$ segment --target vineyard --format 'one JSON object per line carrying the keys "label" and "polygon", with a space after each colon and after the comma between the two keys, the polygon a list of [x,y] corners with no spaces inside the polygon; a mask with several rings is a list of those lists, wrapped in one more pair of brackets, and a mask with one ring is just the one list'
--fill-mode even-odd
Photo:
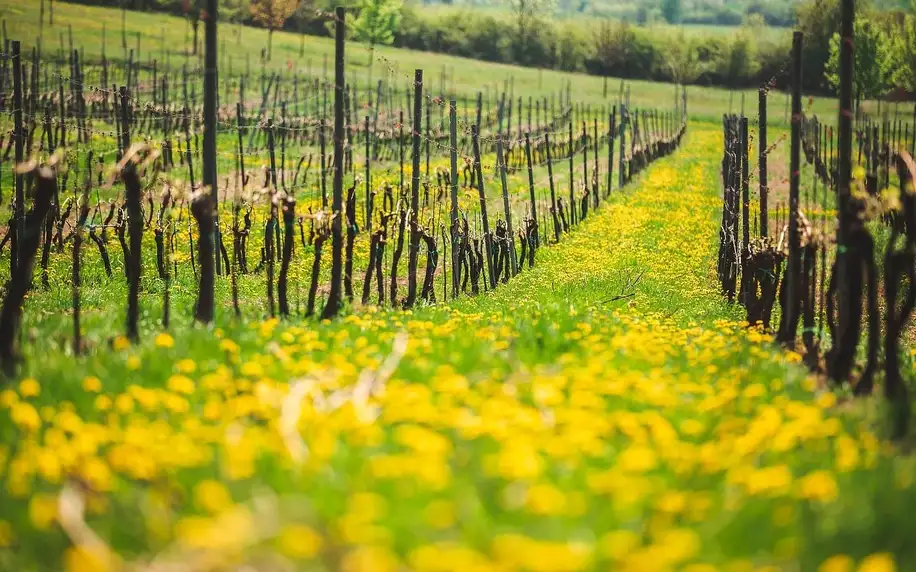
{"label": "vineyard", "polygon": [[0,70],[0,295],[0,570],[481,570],[890,571],[916,568],[910,513],[916,501],[916,461],[910,453],[916,257],[913,237],[916,109],[902,103],[852,102],[853,3],[843,5],[840,101],[802,97],[801,33],[797,33],[781,76],[761,88],[754,106],[742,94],[554,73],[547,81],[508,66],[472,68],[420,67],[425,57],[348,40],[349,10],[320,14],[334,31],[333,49],[278,34],[272,61],[254,31],[221,25],[217,0],[205,0],[199,33],[176,32],[183,19],[95,8],[81,21],[80,8],[52,1],[36,28],[31,7],[3,6]]}

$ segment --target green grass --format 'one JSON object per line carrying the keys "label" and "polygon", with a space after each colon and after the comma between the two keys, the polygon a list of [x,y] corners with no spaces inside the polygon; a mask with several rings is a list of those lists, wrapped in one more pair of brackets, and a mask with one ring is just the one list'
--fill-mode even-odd
{"label": "green grass", "polygon": [[[739,325],[736,311],[720,300],[713,273],[718,218],[717,175],[721,143],[717,127],[695,122],[682,150],[650,169],[558,245],[543,250],[535,266],[490,294],[408,312],[363,310],[333,322],[234,320],[222,304],[213,328],[189,325],[186,312],[177,313],[169,337],[157,334],[156,316],[144,314],[141,343],[133,347],[116,338],[110,351],[103,336],[115,332],[122,293],[115,280],[97,291],[111,301],[91,328],[95,348],[84,358],[66,355],[66,332],[33,325],[49,294],[35,292],[26,303],[26,362],[17,381],[0,394],[1,465],[2,568],[23,570],[56,568],[104,570],[103,563],[160,557],[186,563],[203,556],[216,566],[287,559],[301,569],[358,569],[362,560],[436,571],[455,561],[513,569],[677,568],[810,570],[839,552],[857,560],[874,553],[892,553],[903,571],[916,563],[906,524],[914,497],[912,459],[893,455],[860,420],[830,394],[811,395],[815,386],[796,359],[768,343],[769,337]],[[88,504],[87,523],[107,546],[76,549],[56,522],[56,495],[68,477]],[[394,353],[398,332],[407,332],[406,353],[368,402],[342,393],[342,408],[333,396]],[[280,418],[295,385],[312,388],[290,426]]]}
{"label": "green grass", "polygon": [[[412,82],[414,68],[423,68],[434,91],[439,91],[439,79],[443,69],[449,80],[445,90],[471,99],[487,85],[493,98],[512,77],[515,94],[549,97],[569,82],[575,100],[584,104],[600,105],[617,102],[620,79],[610,78],[605,98],[603,78],[577,73],[533,69],[402,49],[378,47],[371,59],[368,46],[350,41],[347,45],[347,73],[349,83],[364,85],[369,76],[368,64],[372,59],[372,81],[382,79],[395,85],[406,86]],[[260,50],[267,45],[267,30],[238,26],[220,25],[221,69],[239,73],[246,68],[246,58],[250,58],[251,69],[258,73],[262,68],[286,72],[293,69],[321,77],[328,57],[328,73],[333,75],[333,39],[305,37],[304,56],[300,57],[301,36],[283,32],[274,32],[272,60],[263,66],[258,62]],[[102,50],[102,28],[106,28],[106,55],[116,60],[125,58],[120,39],[121,21],[117,10],[62,3],[55,3],[55,27],[44,31],[43,51],[57,52],[62,34],[67,51],[68,36],[67,24],[72,25],[75,47],[82,47],[87,57],[98,57]],[[129,49],[135,49],[137,33],[141,35],[140,58],[144,62],[154,59],[177,68],[186,61],[185,47],[190,46],[190,25],[181,18],[147,13],[129,12],[126,22]],[[746,114],[755,115],[757,91],[753,90],[730,91],[712,87],[692,86],[688,88],[690,114],[695,117],[718,120],[725,111],[739,112],[742,93],[746,99]],[[38,37],[38,4],[0,0],[0,6],[10,37],[22,40],[25,47],[34,46]],[[642,108],[673,109],[674,89],[671,84],[628,80],[632,102]],[[810,111],[831,120],[836,114],[835,99],[815,97]],[[784,122],[780,95],[775,95],[770,118],[773,124]],[[190,59],[191,69],[197,65]]]}
{"label": "green grass", "polygon": [[[101,570],[158,559],[187,567],[326,570],[484,570],[815,570],[830,557],[835,569],[885,570],[890,557],[901,571],[916,567],[909,522],[916,497],[916,462],[882,440],[881,403],[825,392],[799,363],[800,356],[774,346],[769,336],[740,324],[740,311],[721,300],[714,273],[720,212],[721,108],[728,92],[695,88],[689,104],[697,116],[717,119],[692,122],[682,149],[652,166],[558,243],[539,250],[536,264],[493,292],[405,311],[356,306],[334,321],[266,319],[263,273],[241,277],[242,320],[231,316],[228,279],[217,278],[217,319],[211,326],[194,325],[190,318],[196,288],[181,230],[176,256],[181,263],[172,290],[173,322],[166,333],[160,322],[163,285],[156,275],[151,243],[144,244],[140,342],[132,346],[122,337],[126,292],[116,240],[110,240],[115,276],[105,278],[93,243],[85,242],[83,300],[86,355],[72,356],[68,252],[52,254],[49,290],[34,288],[26,299],[21,344],[25,361],[18,375],[0,388],[0,570]],[[537,72],[385,49],[405,67],[454,61],[456,88],[470,96],[483,78],[503,78],[497,67],[514,70],[517,93],[547,93],[534,84]],[[79,37],[88,39],[107,17],[110,42],[117,27],[116,13],[58,5],[58,19],[70,14]],[[297,250],[291,278],[294,304],[304,295],[312,252]],[[573,79],[576,98],[600,102],[600,79],[544,72],[544,77]],[[670,86],[633,82],[631,98],[642,107],[663,99]],[[516,217],[524,207],[527,174],[519,172],[509,182]],[[176,19],[133,14],[128,23],[149,30]],[[357,242],[355,285],[359,293],[366,259],[365,234]],[[34,7],[9,4],[4,17],[30,18]],[[278,52],[298,50],[297,38],[276,34]],[[488,207],[499,206],[496,182],[487,168]],[[308,51],[316,59],[331,44],[309,37]],[[257,45],[264,33],[245,29],[245,45]],[[543,166],[534,174],[542,198],[547,181]],[[558,188],[566,194],[565,164],[558,162]],[[178,45],[182,30],[171,25],[167,45]],[[300,189],[300,205],[314,199],[314,189]],[[395,181],[398,173],[385,164],[384,180]],[[87,544],[86,526],[100,541]]]}

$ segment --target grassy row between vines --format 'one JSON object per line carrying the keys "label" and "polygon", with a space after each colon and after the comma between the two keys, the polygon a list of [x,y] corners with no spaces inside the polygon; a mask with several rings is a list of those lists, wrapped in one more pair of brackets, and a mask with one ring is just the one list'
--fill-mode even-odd
{"label": "grassy row between vines", "polygon": [[717,126],[693,122],[682,150],[654,165],[558,245],[542,250],[536,265],[491,294],[409,312],[367,309],[333,322],[258,320],[232,321],[225,310],[212,329],[177,321],[171,332],[147,332],[136,347],[119,338],[78,360],[54,351],[27,363],[20,378],[0,393],[0,569],[102,570],[154,561],[217,568],[244,563],[271,570],[589,570],[856,570],[909,570],[916,562],[907,527],[916,497],[914,459],[894,453],[872,425],[873,403],[852,406],[819,389],[793,354],[774,348],[768,335],[746,329],[717,294],[713,272],[720,201],[717,190],[721,140]]}

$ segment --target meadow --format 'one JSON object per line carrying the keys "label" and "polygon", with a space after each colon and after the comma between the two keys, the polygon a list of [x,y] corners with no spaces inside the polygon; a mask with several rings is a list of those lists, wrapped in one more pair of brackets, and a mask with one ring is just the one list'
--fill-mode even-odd
{"label": "meadow", "polygon": [[[622,80],[545,69],[541,70],[383,46],[375,46],[375,56],[371,58],[367,44],[352,43],[347,55],[348,78],[357,83],[368,81],[370,60],[372,64],[372,78],[400,83],[409,82],[414,68],[422,68],[437,81],[432,86],[438,90],[439,76],[447,77],[447,91],[459,97],[475,97],[477,92],[486,89],[495,95],[511,79],[516,93],[534,97],[549,96],[561,86],[569,85],[579,103],[597,105],[618,101]],[[233,75],[248,69],[282,71],[296,70],[307,75],[333,74],[333,39],[293,34],[281,31],[274,32],[271,62],[260,62],[260,51],[267,46],[267,30],[242,26],[226,26],[220,37],[221,74]],[[153,59],[176,66],[184,63],[191,36],[190,23],[181,17],[130,11],[125,25],[128,49],[135,49],[137,33],[142,34],[138,60],[145,62]],[[84,57],[96,58],[101,54],[104,27],[106,52],[113,61],[126,61],[126,56],[121,47],[121,19],[119,10],[61,3],[55,7],[55,18],[72,28],[73,44],[83,49]],[[690,116],[717,122],[724,113],[741,111],[741,100],[745,100],[745,112],[750,113],[756,107],[757,89],[731,90],[711,87],[688,86]],[[1,0],[0,11],[8,23],[8,34],[32,46],[39,35],[38,2],[25,3]],[[647,108],[671,108],[677,95],[671,84],[636,80],[626,80],[632,100]],[[65,53],[69,44],[69,29],[59,25],[52,30],[48,28],[42,44],[44,51],[53,54],[62,46]],[[811,111],[826,118],[836,116],[836,104],[833,98],[811,97]],[[784,103],[769,117],[773,124],[788,124],[787,108],[788,94],[774,92],[773,99]],[[908,118],[909,108],[900,112]],[[190,67],[197,65],[192,57]]]}

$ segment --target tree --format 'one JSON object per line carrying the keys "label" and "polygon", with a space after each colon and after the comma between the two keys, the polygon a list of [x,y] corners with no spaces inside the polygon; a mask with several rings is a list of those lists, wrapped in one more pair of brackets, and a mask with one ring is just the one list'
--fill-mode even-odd
{"label": "tree", "polygon": [[676,24],[681,22],[683,11],[682,0],[662,0],[662,5],[661,7],[662,13],[666,21],[670,24]]}
{"label": "tree", "polygon": [[351,29],[355,40],[369,44],[369,57],[368,68],[369,82],[371,85],[372,73],[372,68],[374,61],[374,50],[377,45],[391,45],[394,40],[394,33],[400,24],[402,3],[398,0],[362,0],[359,7],[359,16],[352,22]]}
{"label": "tree", "polygon": [[267,59],[270,60],[272,47],[272,35],[275,29],[282,28],[287,19],[295,12],[299,4],[299,0],[250,0],[249,8],[253,21],[268,29],[268,36]]}
{"label": "tree", "polygon": [[[854,25],[854,40],[855,44],[854,57],[853,90],[857,101],[883,95],[889,87],[892,74],[891,44],[889,39],[876,23],[865,18],[857,18]],[[825,67],[825,78],[834,90],[838,90],[840,80],[839,76],[840,36],[836,32],[831,39],[829,57]]]}
{"label": "tree", "polygon": [[730,88],[734,88],[744,83],[756,74],[759,68],[759,62],[756,56],[756,45],[753,31],[746,26],[741,28],[739,32],[733,36],[726,49],[722,54],[718,62],[718,71]]}
{"label": "tree", "polygon": [[536,28],[545,14],[552,13],[555,8],[554,0],[509,0],[509,6],[514,15],[514,20],[517,26],[516,35],[512,42],[514,61],[522,65],[535,63],[529,56],[531,38]]}
{"label": "tree", "polygon": [[679,96],[678,84],[685,85],[694,82],[707,67],[701,59],[697,44],[689,39],[681,29],[678,34],[672,36],[668,42],[666,57],[666,62],[671,72],[674,83],[674,108],[679,109]]}
{"label": "tree", "polygon": [[831,34],[840,28],[840,17],[839,0],[807,0],[798,6],[796,13],[797,19],[797,29],[804,33],[804,38],[802,54],[803,64],[803,87],[820,90],[825,88],[825,65],[829,56]]}
{"label": "tree", "polygon": [[192,55],[196,55],[198,51],[199,25],[201,20],[202,12],[197,0],[182,0],[182,9],[185,14],[190,20],[193,32],[193,36]]}
{"label": "tree", "polygon": [[696,42],[687,37],[682,29],[676,34],[671,36],[668,41],[667,52],[665,56],[667,65],[671,71],[672,78],[676,84],[686,84],[694,82],[704,70],[706,65],[701,61],[699,50]]}
{"label": "tree", "polygon": [[902,16],[895,31],[891,36],[891,67],[893,74],[891,79],[893,84],[912,93],[916,93],[916,0],[912,0],[911,13]]}

